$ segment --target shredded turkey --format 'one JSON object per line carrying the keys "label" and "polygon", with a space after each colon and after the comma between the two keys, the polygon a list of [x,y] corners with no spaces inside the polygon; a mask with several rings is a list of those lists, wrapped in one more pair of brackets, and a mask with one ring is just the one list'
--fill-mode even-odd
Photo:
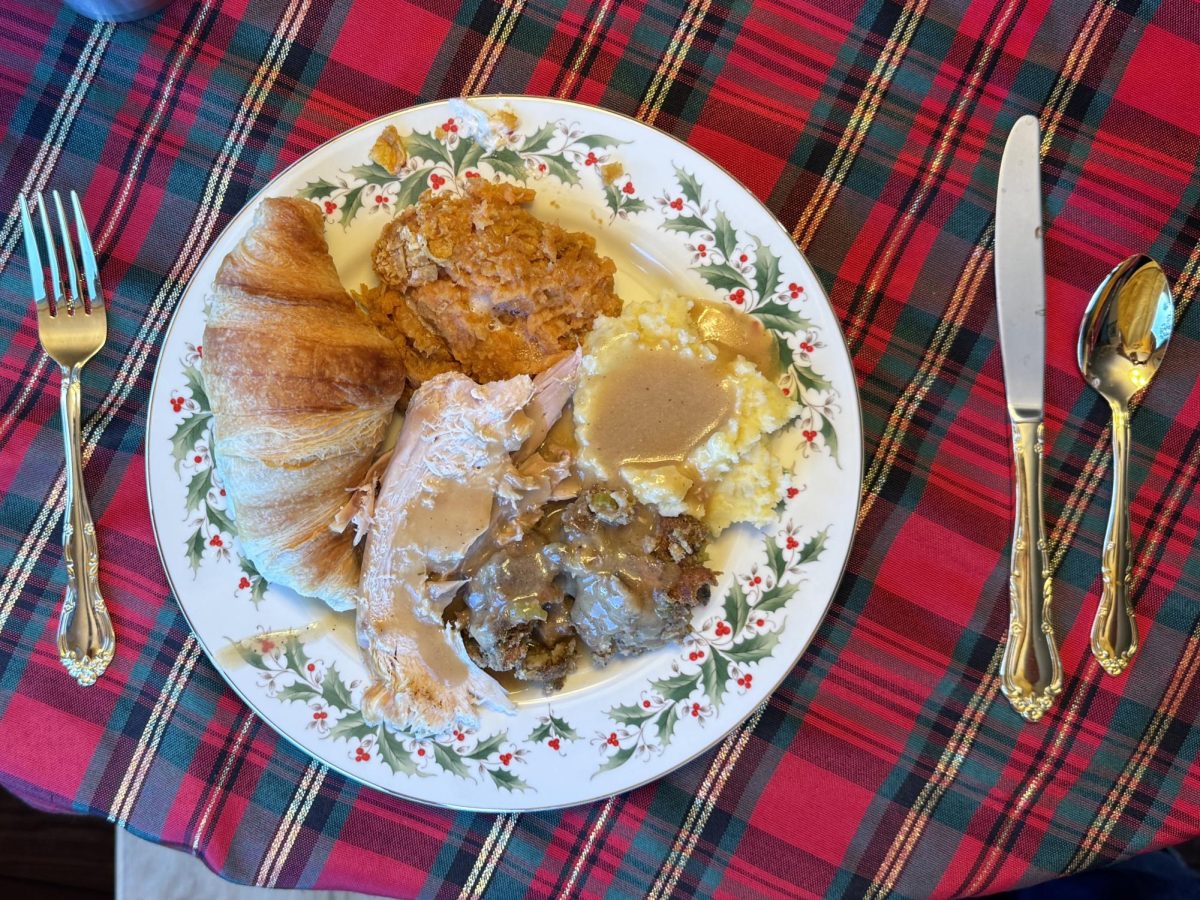
{"label": "shredded turkey", "polygon": [[492,526],[499,505],[519,502],[523,493],[552,492],[546,470],[556,468],[547,460],[541,470],[530,452],[519,469],[513,457],[552,425],[573,388],[579,356],[572,354],[534,380],[525,375],[481,385],[459,373],[443,373],[415,391],[372,512],[364,556],[357,617],[358,639],[365,650],[371,681],[363,696],[364,717],[419,734],[438,734],[454,727],[477,727],[479,704],[505,710],[512,708],[502,687],[469,658],[458,630],[442,623],[442,615],[457,586],[455,576],[472,545]]}

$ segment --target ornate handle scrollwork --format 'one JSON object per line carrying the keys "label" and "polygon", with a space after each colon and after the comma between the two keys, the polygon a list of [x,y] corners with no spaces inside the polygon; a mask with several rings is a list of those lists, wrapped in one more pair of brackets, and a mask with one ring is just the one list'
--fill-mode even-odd
{"label": "ornate handle scrollwork", "polygon": [[1013,441],[1015,472],[1015,519],[1010,572],[1010,620],[1008,640],[1003,659],[1001,689],[1014,708],[1028,721],[1037,721],[1053,703],[1062,688],[1062,669],[1055,642],[1051,616],[1052,583],[1046,563],[1041,493],[1042,445],[1042,425],[1039,420],[1013,423]]}
{"label": "ornate handle scrollwork", "polygon": [[96,535],[83,487],[81,455],[81,427],[80,366],[63,369],[60,400],[66,463],[66,510],[63,528],[63,541],[67,575],[67,586],[57,632],[57,644],[60,660],[72,677],[82,686],[92,685],[110,664],[115,646],[115,637],[110,617],[100,590],[98,575],[99,563]]}
{"label": "ornate handle scrollwork", "polygon": [[1118,403],[1113,403],[1114,485],[1102,557],[1102,595],[1092,627],[1090,642],[1092,653],[1108,674],[1116,676],[1122,673],[1138,649],[1138,632],[1129,595],[1130,570],[1129,566],[1130,540],[1128,497],[1128,463],[1130,427],[1128,410]]}

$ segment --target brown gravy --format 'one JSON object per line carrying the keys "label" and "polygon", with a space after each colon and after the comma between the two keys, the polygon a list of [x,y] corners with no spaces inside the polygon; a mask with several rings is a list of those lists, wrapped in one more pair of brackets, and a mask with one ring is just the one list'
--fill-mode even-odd
{"label": "brown gravy", "polygon": [[651,467],[668,464],[682,464],[690,452],[710,436],[728,417],[732,410],[732,400],[721,381],[722,366],[719,360],[710,362],[683,356],[673,351],[636,348],[627,352],[612,370],[597,379],[593,416],[594,428],[588,444],[603,468],[615,471],[626,465]]}
{"label": "brown gravy", "polygon": [[740,355],[755,365],[764,376],[773,381],[777,380],[782,374],[778,347],[774,336],[759,320],[748,314],[736,310],[725,304],[694,300],[690,312],[692,320],[704,340],[716,346],[723,362]]}
{"label": "brown gravy", "polygon": [[550,429],[541,445],[542,449],[569,452],[573,458],[578,455],[578,443],[576,434],[573,410],[573,403],[569,401],[558,419]]}

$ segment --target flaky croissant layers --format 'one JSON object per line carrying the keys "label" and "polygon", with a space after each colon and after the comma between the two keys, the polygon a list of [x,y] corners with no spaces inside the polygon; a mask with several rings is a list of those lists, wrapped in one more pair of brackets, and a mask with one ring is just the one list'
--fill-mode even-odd
{"label": "flaky croissant layers", "polygon": [[381,335],[345,291],[328,250],[320,211],[310,202],[292,197],[263,200],[243,240],[224,260],[216,276],[204,337],[204,379],[213,414],[214,459],[234,512],[242,549],[266,580],[324,600],[335,609],[353,608],[361,566],[349,532],[339,534],[329,528],[351,489],[361,482],[388,427],[405,384],[404,366],[395,345]]}

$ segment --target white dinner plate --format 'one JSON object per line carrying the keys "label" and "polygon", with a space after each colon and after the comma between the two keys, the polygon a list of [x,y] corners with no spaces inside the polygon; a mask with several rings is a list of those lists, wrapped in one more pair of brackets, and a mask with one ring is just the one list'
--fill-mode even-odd
{"label": "white dinner plate", "polygon": [[[512,110],[519,123],[512,140],[488,150],[471,136],[473,115],[460,101],[437,102],[394,113],[337,136],[281,173],[229,223],[193,276],[175,313],[154,374],[147,428],[147,480],[155,534],[170,585],[204,650],[235,691],[273,728],[312,756],[364,784],[420,802],[478,810],[530,810],[584,803],[635,787],[675,769],[721,740],[778,686],[810,642],[835,592],[852,540],[861,485],[862,433],[855,379],[834,311],[810,266],[771,213],[724,170],[678,141],[630,118],[576,103],[529,97],[485,97],[471,102],[482,111]],[[692,633],[681,643],[597,669],[588,664],[553,695],[529,687],[515,694],[516,713],[484,712],[480,729],[419,740],[364,723],[358,704],[368,675],[355,641],[353,617],[264,582],[239,552],[236,528],[212,464],[202,342],[208,293],[218,265],[244,234],[261,196],[303,195],[325,211],[330,249],[346,286],[374,283],[369,252],[385,220],[427,188],[455,190],[472,177],[512,179],[536,189],[535,214],[595,236],[599,251],[616,261],[618,295],[657,297],[663,289],[737,305],[777,332],[788,364],[783,384],[803,410],[779,441],[791,476],[775,522],[766,532],[735,526],[711,546],[709,566],[722,572],[710,603],[695,611]],[[397,179],[369,161],[370,147],[387,124],[408,138],[410,161]]]}

